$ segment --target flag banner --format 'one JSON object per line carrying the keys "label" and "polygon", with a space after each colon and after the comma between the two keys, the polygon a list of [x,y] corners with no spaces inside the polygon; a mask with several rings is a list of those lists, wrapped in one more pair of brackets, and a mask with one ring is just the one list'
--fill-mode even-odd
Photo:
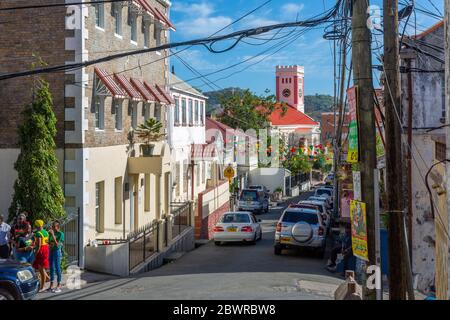
{"label": "flag banner", "polygon": [[349,88],[347,92],[349,111],[350,119],[348,139],[348,148],[347,163],[359,163],[359,149],[358,128],[357,105],[358,98],[357,100],[357,86]]}

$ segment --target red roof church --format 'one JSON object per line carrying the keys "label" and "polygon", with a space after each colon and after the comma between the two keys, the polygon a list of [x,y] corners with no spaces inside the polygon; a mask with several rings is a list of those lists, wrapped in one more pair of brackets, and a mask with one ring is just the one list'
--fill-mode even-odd
{"label": "red roof church", "polygon": [[[304,67],[295,65],[296,66],[276,66],[276,93],[277,101],[281,103],[275,107],[275,111],[268,117],[272,127],[278,129],[280,133],[290,145],[307,147],[311,145],[315,145],[320,143],[320,123],[305,114],[304,93]],[[287,111],[280,107],[283,102],[287,105]]]}

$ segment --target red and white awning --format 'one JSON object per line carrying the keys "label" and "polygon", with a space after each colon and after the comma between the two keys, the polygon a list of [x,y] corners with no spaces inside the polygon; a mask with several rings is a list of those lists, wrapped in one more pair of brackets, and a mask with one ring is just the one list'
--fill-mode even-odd
{"label": "red and white awning", "polygon": [[165,99],[168,104],[175,104],[175,102],[172,97],[171,97],[169,93],[168,93],[157,84],[156,83],[156,88],[159,92]]}
{"label": "red and white awning", "polygon": [[193,144],[191,149],[191,159],[194,160],[210,160],[217,157],[216,146],[213,142],[209,144]]}
{"label": "red and white awning", "polygon": [[153,102],[157,101],[156,97],[150,92],[149,91],[142,81],[138,79],[135,79],[131,78],[131,83],[146,101],[147,102]]}
{"label": "red and white awning", "polygon": [[143,99],[141,95],[133,86],[130,82],[124,75],[120,74],[115,74],[115,78],[117,81],[127,93],[130,98],[134,101],[142,101]]}
{"label": "red and white awning", "polygon": [[148,82],[144,81],[144,84],[148,91],[156,98],[156,102],[163,104],[168,104],[168,103],[164,96],[154,87],[148,84]]}
{"label": "red and white awning", "polygon": [[148,0],[137,0],[141,6],[145,9],[148,14],[153,17],[160,21],[163,24],[168,25],[166,26],[174,31],[176,31],[176,29],[172,22],[167,18],[163,12],[162,12],[157,8],[150,5],[147,1]]}
{"label": "red and white awning", "polygon": [[123,99],[127,97],[127,94],[114,79],[114,77],[106,72],[105,70],[95,67],[94,70],[95,74],[101,81],[107,89],[111,95],[115,98],[121,98]]}

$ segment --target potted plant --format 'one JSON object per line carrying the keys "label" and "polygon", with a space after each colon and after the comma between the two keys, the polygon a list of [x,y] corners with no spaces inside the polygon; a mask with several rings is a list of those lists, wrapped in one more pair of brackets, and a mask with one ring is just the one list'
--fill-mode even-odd
{"label": "potted plant", "polygon": [[161,133],[163,126],[163,124],[157,120],[153,118],[149,118],[142,124],[136,129],[136,133],[145,143],[141,146],[142,156],[151,156],[153,152],[154,146],[155,145],[150,143],[159,141],[166,136],[164,133]]}

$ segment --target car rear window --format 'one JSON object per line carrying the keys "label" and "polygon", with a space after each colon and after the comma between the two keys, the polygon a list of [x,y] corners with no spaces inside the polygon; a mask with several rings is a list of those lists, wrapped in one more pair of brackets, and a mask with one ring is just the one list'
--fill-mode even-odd
{"label": "car rear window", "polygon": [[255,191],[251,190],[244,190],[241,194],[241,195],[240,199],[244,201],[257,201],[258,199],[258,193],[255,189]]}
{"label": "car rear window", "polygon": [[250,221],[249,215],[245,214],[225,214],[222,218],[221,222],[224,223],[249,223]]}
{"label": "car rear window", "polygon": [[317,214],[316,213],[300,211],[286,211],[283,217],[283,222],[293,223],[304,222],[308,223],[309,224],[317,224],[319,223]]}
{"label": "car rear window", "polygon": [[317,191],[317,195],[331,195],[331,191],[330,190],[322,189],[318,189]]}

